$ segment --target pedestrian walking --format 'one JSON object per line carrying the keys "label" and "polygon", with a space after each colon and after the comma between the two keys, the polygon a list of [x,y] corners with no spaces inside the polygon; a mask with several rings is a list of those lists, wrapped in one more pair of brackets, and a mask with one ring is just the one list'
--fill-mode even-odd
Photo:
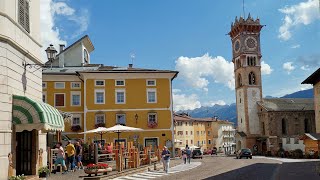
{"label": "pedestrian walking", "polygon": [[[189,164],[190,164],[191,156],[191,149],[190,151],[189,147],[187,147],[186,152],[186,160],[188,163]],[[185,163],[186,165],[186,162]]]}
{"label": "pedestrian walking", "polygon": [[70,170],[73,171],[74,171],[75,163],[75,148],[73,144],[72,145],[71,141],[68,141],[68,143],[66,147],[67,154],[68,164],[68,168],[70,165]]}
{"label": "pedestrian walking", "polygon": [[82,147],[79,141],[77,142],[76,143],[76,148],[75,146],[76,152],[76,156],[77,168],[79,169],[83,169],[82,159],[82,155],[83,151]]}
{"label": "pedestrian walking", "polygon": [[165,146],[164,145],[164,150],[162,151],[162,155],[164,163],[164,167],[166,168],[164,170],[167,174],[169,171],[170,158],[170,154],[171,154],[167,147]]}
{"label": "pedestrian walking", "polygon": [[186,150],[182,150],[182,156],[184,164],[186,164],[187,157]]}
{"label": "pedestrian walking", "polygon": [[61,165],[62,169],[63,170],[65,171],[61,174],[63,174],[67,173],[67,168],[65,162],[65,153],[61,142],[58,142],[56,145],[56,149],[58,149],[57,157],[54,164],[55,164],[55,169],[53,171],[54,175],[57,171],[57,168],[59,164]]}

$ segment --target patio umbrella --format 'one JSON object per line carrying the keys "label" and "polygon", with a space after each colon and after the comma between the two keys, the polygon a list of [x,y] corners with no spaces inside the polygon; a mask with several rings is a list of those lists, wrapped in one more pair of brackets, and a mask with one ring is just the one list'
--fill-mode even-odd
{"label": "patio umbrella", "polygon": [[114,126],[109,128],[106,128],[106,132],[110,132],[117,133],[118,135],[118,144],[119,146],[120,133],[125,132],[131,132],[142,131],[144,130],[140,128],[136,128],[122,125],[118,124]]}
{"label": "patio umbrella", "polygon": [[99,127],[95,129],[94,129],[79,133],[80,134],[86,134],[93,133],[100,134],[101,140],[102,143],[102,135],[107,132],[106,130],[108,129],[104,127]]}
{"label": "patio umbrella", "polygon": [[180,143],[184,141],[180,140],[176,139],[175,138],[174,143]]}

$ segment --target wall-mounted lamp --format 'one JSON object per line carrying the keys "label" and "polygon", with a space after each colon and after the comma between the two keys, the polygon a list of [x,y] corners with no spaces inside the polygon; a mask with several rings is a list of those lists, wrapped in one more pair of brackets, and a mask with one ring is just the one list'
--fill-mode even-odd
{"label": "wall-mounted lamp", "polygon": [[[47,55],[48,60],[52,68],[52,66],[53,61],[56,57],[57,52],[56,50],[51,43],[50,46],[45,50]],[[23,62],[22,64],[24,67],[25,70],[28,65],[30,69],[31,68],[36,68],[36,70],[40,69],[42,67],[46,67],[46,65],[44,64],[31,64]]]}
{"label": "wall-mounted lamp", "polygon": [[135,116],[134,115],[136,122],[137,125],[138,116],[136,113]]}

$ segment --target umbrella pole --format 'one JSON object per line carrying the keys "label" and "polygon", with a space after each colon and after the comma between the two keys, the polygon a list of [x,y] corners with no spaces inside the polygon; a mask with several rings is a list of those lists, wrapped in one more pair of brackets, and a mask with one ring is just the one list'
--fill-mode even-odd
{"label": "umbrella pole", "polygon": [[100,133],[101,141],[101,145],[102,143],[102,137],[103,135],[101,131]]}

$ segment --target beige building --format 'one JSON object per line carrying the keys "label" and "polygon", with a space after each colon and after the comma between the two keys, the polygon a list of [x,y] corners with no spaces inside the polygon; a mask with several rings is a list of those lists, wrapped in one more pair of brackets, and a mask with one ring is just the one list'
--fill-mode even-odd
{"label": "beige building", "polygon": [[[64,126],[62,117],[58,111],[52,107],[41,102],[42,98],[42,74],[41,69],[35,68],[29,64],[42,64],[41,55],[40,32],[40,0],[1,0],[0,3],[0,140],[0,162],[1,166],[0,171],[0,180],[7,180],[9,176],[17,174],[32,175],[36,175],[39,167],[47,165],[46,130],[63,130]],[[50,120],[57,120],[59,126]],[[48,119],[49,114],[56,119]],[[46,111],[50,108],[50,112]]]}
{"label": "beige building", "polygon": [[302,84],[311,84],[313,85],[314,99],[314,105],[315,117],[316,133],[320,133],[320,67],[319,69],[315,71],[315,72],[302,82]]}
{"label": "beige building", "polygon": [[235,131],[233,123],[228,121],[222,120],[217,120],[212,122],[214,131],[213,132],[213,137],[214,147],[215,147],[221,152],[230,154],[234,153],[235,149],[235,135],[236,131]]}
{"label": "beige building", "polygon": [[195,135],[194,128],[194,120],[185,114],[177,115],[179,114],[174,114],[174,128],[175,146],[177,148],[184,148],[187,146],[185,145],[191,146],[195,145],[194,139]]}

